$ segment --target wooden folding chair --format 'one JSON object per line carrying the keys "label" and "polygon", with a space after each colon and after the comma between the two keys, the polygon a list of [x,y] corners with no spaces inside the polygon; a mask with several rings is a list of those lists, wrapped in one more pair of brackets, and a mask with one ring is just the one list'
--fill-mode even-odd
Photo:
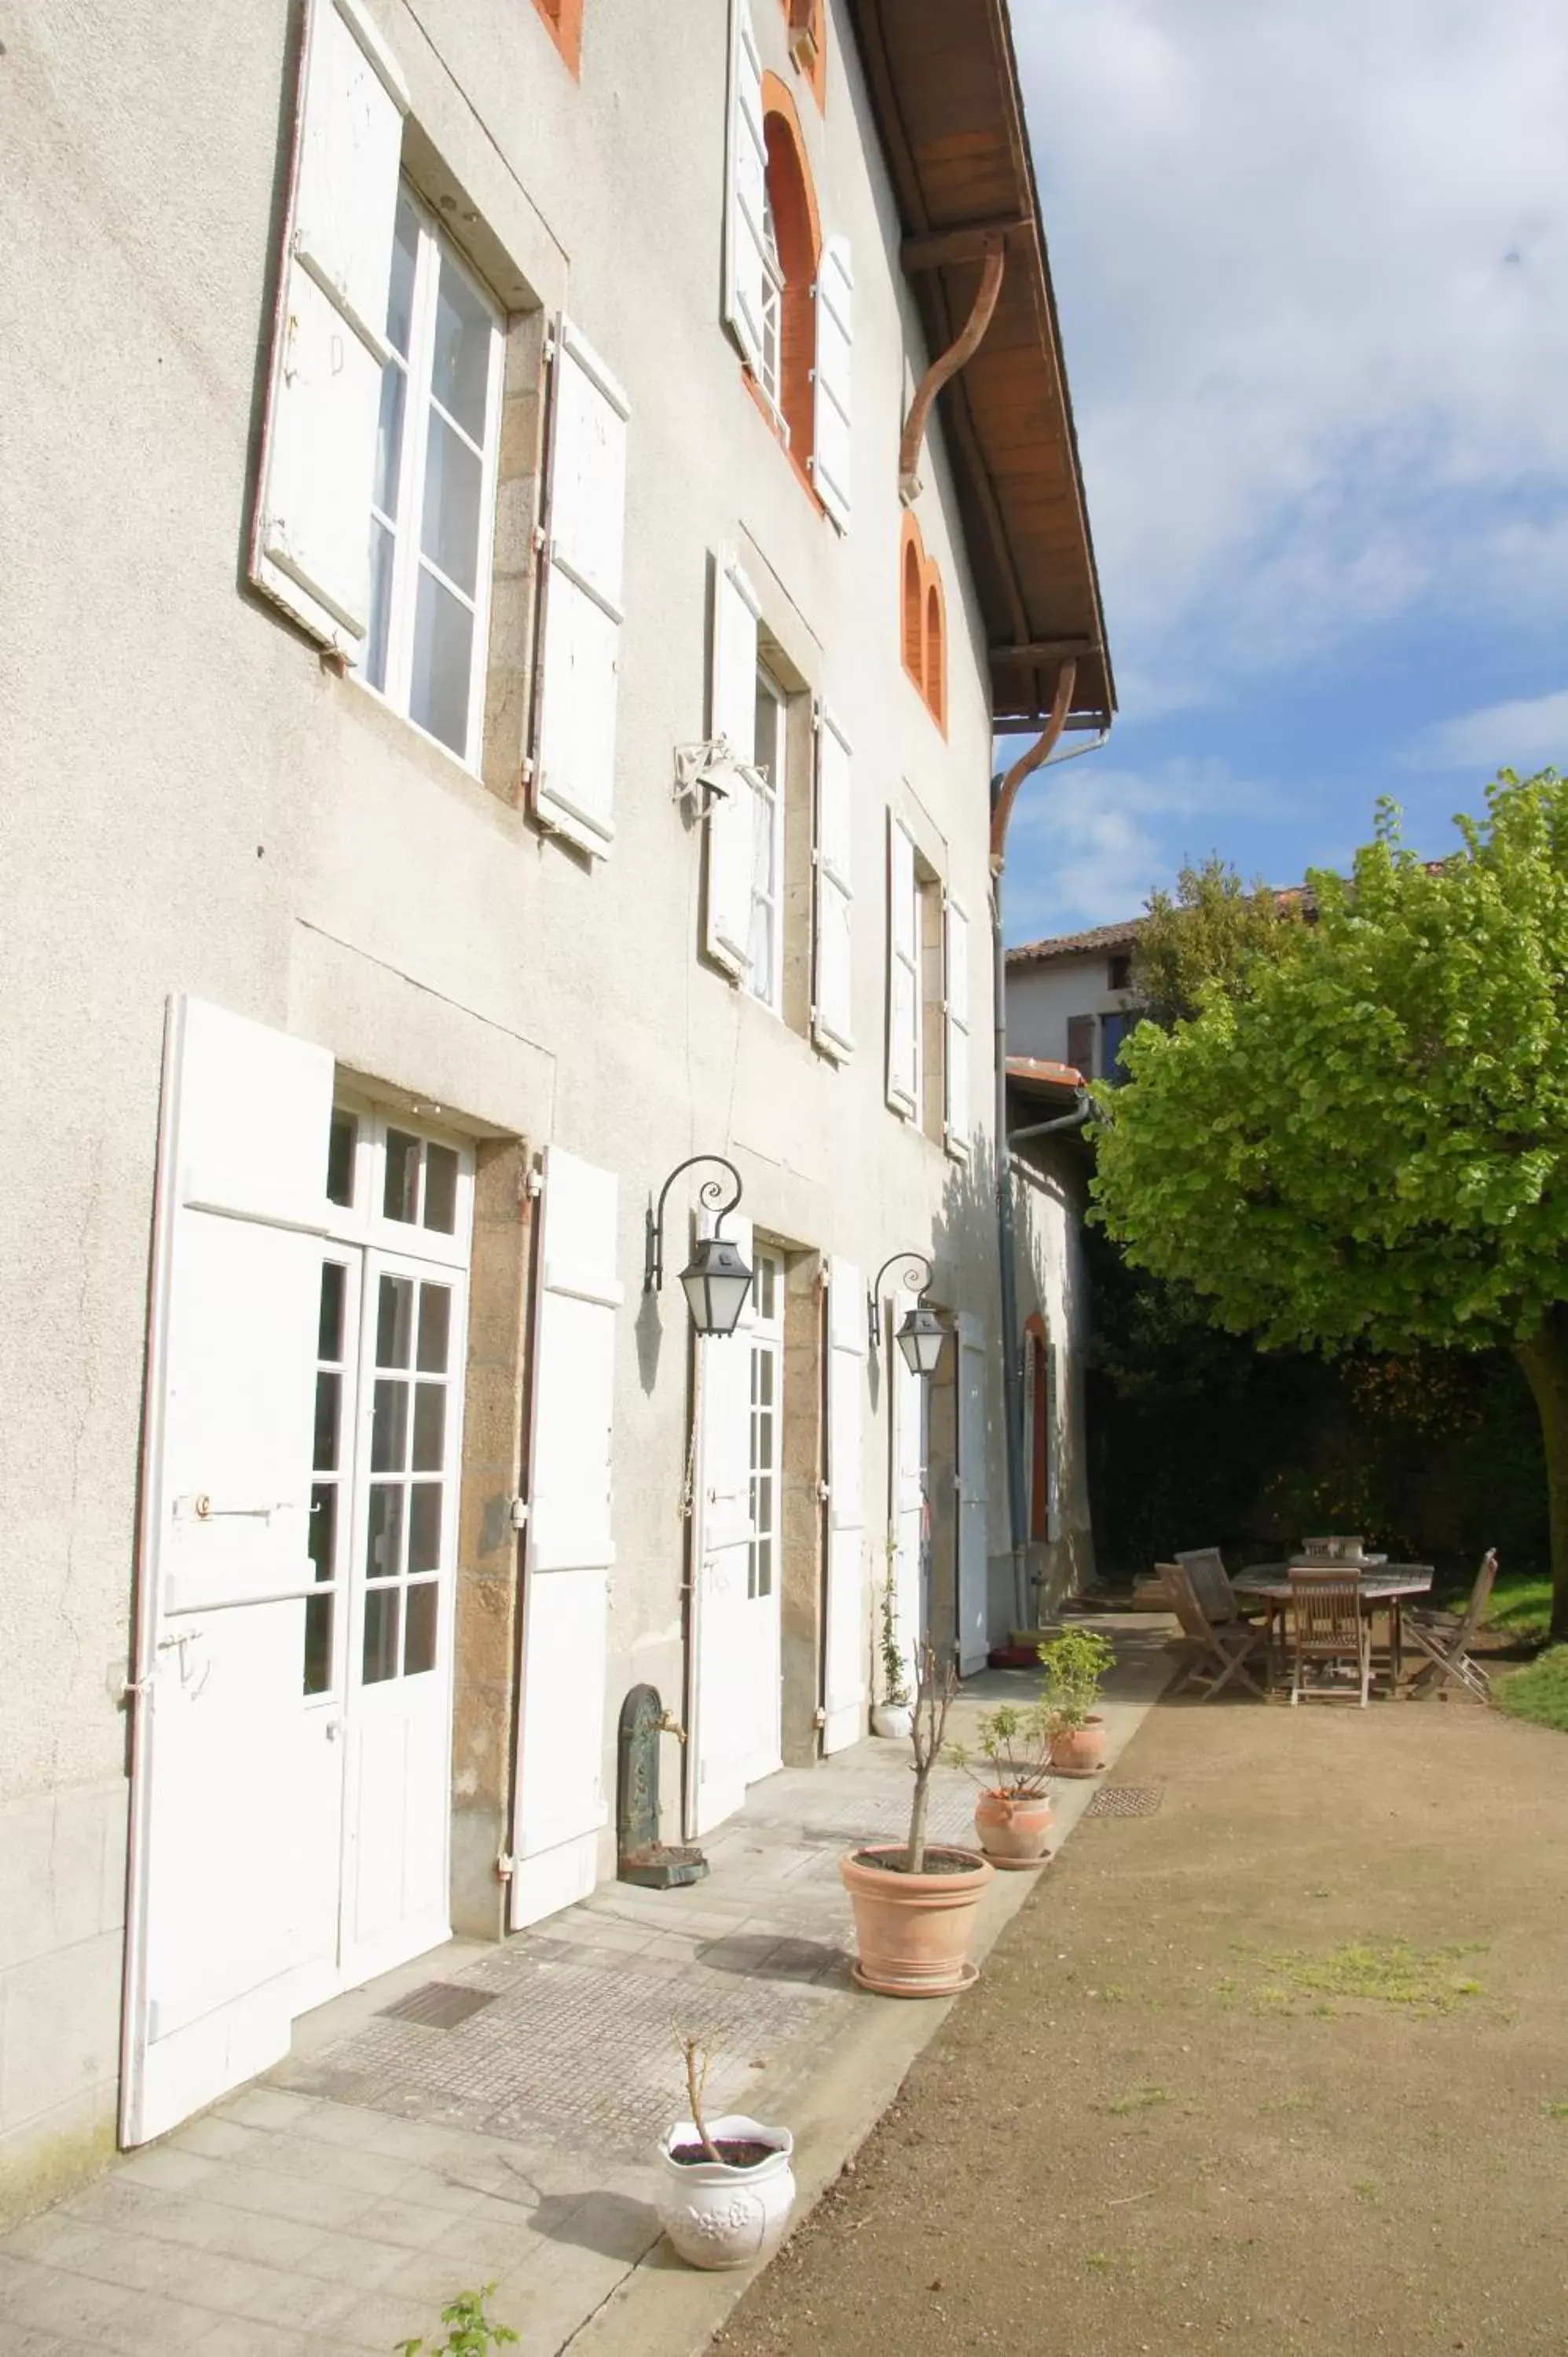
{"label": "wooden folding chair", "polygon": [[1235,1592],[1218,1546],[1176,1552],[1176,1562],[1185,1568],[1202,1610],[1212,1625],[1232,1625],[1259,1617],[1244,1610]]}
{"label": "wooden folding chair", "polygon": [[1185,1566],[1179,1561],[1161,1567],[1178,1621],[1194,1649],[1194,1658],[1169,1691],[1174,1695],[1197,1679],[1207,1678],[1201,1699],[1212,1700],[1234,1677],[1262,1699],[1265,1689],[1249,1674],[1248,1663],[1266,1648],[1264,1632],[1249,1621],[1213,1622],[1204,1610]]}
{"label": "wooden folding chair", "polygon": [[1353,1698],[1351,1687],[1308,1686],[1305,1674],[1310,1663],[1324,1668],[1345,1660],[1356,1664],[1360,1707],[1368,1706],[1371,1672],[1370,1620],[1363,1607],[1357,1574],[1340,1566],[1292,1564],[1289,1573],[1293,1629],[1293,1674],[1291,1698],[1293,1706],[1303,1698]]}
{"label": "wooden folding chair", "polygon": [[1465,1612],[1456,1614],[1426,1609],[1406,1609],[1402,1618],[1403,1634],[1428,1658],[1418,1670],[1411,1686],[1412,1698],[1426,1698],[1443,1689],[1452,1679],[1482,1702],[1489,1699],[1489,1677],[1469,1655],[1468,1649],[1485,1619],[1498,1570],[1498,1551],[1490,1548],[1483,1557]]}

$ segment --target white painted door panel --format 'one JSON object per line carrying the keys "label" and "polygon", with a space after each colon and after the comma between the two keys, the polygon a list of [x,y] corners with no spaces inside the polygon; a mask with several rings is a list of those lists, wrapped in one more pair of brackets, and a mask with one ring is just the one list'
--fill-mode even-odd
{"label": "white painted door panel", "polygon": [[845,1060],[853,1049],[853,764],[849,742],[826,707],[819,712],[817,736],[815,885],[816,942],[813,1038],[836,1061]]}
{"label": "white painted door panel", "polygon": [[[724,1820],[743,1804],[753,1741],[754,1682],[749,1653],[748,1567],[754,1531],[750,1495],[750,1304],[732,1335],[701,1338],[698,1391],[699,1434],[695,1469],[697,1588],[695,1601],[694,1824],[699,1835]],[[754,1258],[751,1223],[736,1213],[727,1215],[724,1230],[749,1265]]]}
{"label": "white painted door panel", "polygon": [[552,1146],[546,1155],[540,1281],[535,1310],[530,1512],[521,1641],[520,1750],[510,1913],[513,1930],[540,1920],[591,1892],[596,1879],[598,1838],[608,1814],[602,1786],[609,1572],[613,1562],[611,1481],[616,1318],[623,1292],[616,1275],[618,1194],[617,1177]]}
{"label": "white painted door panel", "polygon": [[924,1632],[927,1607],[925,1555],[927,1525],[926,1437],[925,1424],[926,1380],[909,1368],[904,1355],[891,1340],[918,1296],[918,1289],[898,1289],[892,1294],[883,1341],[883,1358],[891,1399],[889,1555],[894,1584],[897,1632],[911,1693],[916,1684],[919,1642]]}
{"label": "white painted door panel", "polygon": [[985,1380],[986,1358],[983,1329],[978,1318],[961,1312],[958,1319],[958,1500],[957,1531],[960,1672],[966,1676],[985,1666],[989,1647],[988,1612],[987,1507]]}
{"label": "white painted door panel", "polygon": [[868,1630],[865,1590],[865,1517],[864,1490],[864,1423],[867,1350],[865,1281],[854,1264],[835,1256],[830,1264],[827,1310],[828,1555],[823,1672],[823,1751],[828,1754],[859,1741],[866,1733],[868,1699]]}
{"label": "white painted door panel", "polygon": [[[301,1709],[311,1416],[333,1064],[327,1052],[192,999],[172,1001],[166,1043],[140,1540],[122,2136],[128,2145],[148,2140],[284,2052],[288,2038],[290,1976],[307,1961],[304,1943],[319,1913],[297,1861],[316,1760]],[[283,1227],[255,1215],[262,1202],[292,1223]]]}

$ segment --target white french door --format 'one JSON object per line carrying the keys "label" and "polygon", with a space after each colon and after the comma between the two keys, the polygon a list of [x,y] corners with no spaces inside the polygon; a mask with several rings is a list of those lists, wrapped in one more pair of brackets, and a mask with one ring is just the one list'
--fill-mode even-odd
{"label": "white french door", "polygon": [[781,1768],[781,1620],[782,1462],[785,1270],[780,1256],[759,1248],[755,1254],[749,1339],[750,1370],[749,1469],[752,1533],[748,1562],[742,1674],[746,1686],[750,1748],[745,1776],[748,1784]]}
{"label": "white french door", "polygon": [[311,1813],[301,1857],[315,1936],[294,1993],[298,2010],[436,1945],[448,1935],[449,1757],[462,1389],[472,1165],[465,1151],[392,1117],[342,1105],[334,1112],[328,1190],[337,1218],[321,1260],[309,1539],[315,1586],[306,1603],[299,1680],[311,1781]]}

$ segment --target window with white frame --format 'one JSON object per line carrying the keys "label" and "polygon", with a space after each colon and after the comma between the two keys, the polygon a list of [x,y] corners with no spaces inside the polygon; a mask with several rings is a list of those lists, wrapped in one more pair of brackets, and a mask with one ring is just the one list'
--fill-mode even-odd
{"label": "window with white frame", "polygon": [[476,767],[483,716],[489,580],[504,341],[500,314],[405,186],[398,199],[386,318],[389,355],[383,367],[370,526],[371,611],[360,668],[367,682],[418,726]]}
{"label": "window with white frame", "polygon": [[786,445],[789,439],[789,429],[780,406],[782,348],[782,316],[784,280],[779,259],[776,212],[771,188],[765,177],[762,191],[763,217],[763,242],[760,295],[761,307],[760,339],[757,371],[758,383]]}
{"label": "window with white frame", "polygon": [[784,691],[766,669],[759,668],[757,675],[755,758],[748,780],[752,807],[751,918],[746,987],[776,1013],[779,1009],[782,980],[781,922],[787,705]]}
{"label": "window with white frame", "polygon": [[888,812],[887,1038],[886,1094],[890,1106],[907,1119],[918,1120],[921,1113],[922,1072],[921,899],[914,844],[907,829]]}
{"label": "window with white frame", "polygon": [[756,1253],[750,1307],[750,1354],[749,1494],[752,1527],[747,1576],[747,1596],[752,1600],[769,1598],[775,1593],[780,1531],[781,1452],[784,1333],[784,1267],[778,1254],[760,1250]]}

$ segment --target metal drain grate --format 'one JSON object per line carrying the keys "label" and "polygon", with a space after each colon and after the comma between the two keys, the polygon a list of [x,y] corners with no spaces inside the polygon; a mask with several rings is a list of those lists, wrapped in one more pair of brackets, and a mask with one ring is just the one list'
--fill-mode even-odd
{"label": "metal drain grate", "polygon": [[1155,1786],[1124,1785],[1102,1785],[1096,1792],[1086,1813],[1088,1816],[1116,1817],[1146,1816],[1158,1813],[1163,1800],[1163,1788]]}
{"label": "metal drain grate", "polygon": [[439,2029],[454,2029],[486,2007],[493,2003],[497,1993],[436,1981],[422,1985],[399,2000],[379,2010],[381,2016]]}

